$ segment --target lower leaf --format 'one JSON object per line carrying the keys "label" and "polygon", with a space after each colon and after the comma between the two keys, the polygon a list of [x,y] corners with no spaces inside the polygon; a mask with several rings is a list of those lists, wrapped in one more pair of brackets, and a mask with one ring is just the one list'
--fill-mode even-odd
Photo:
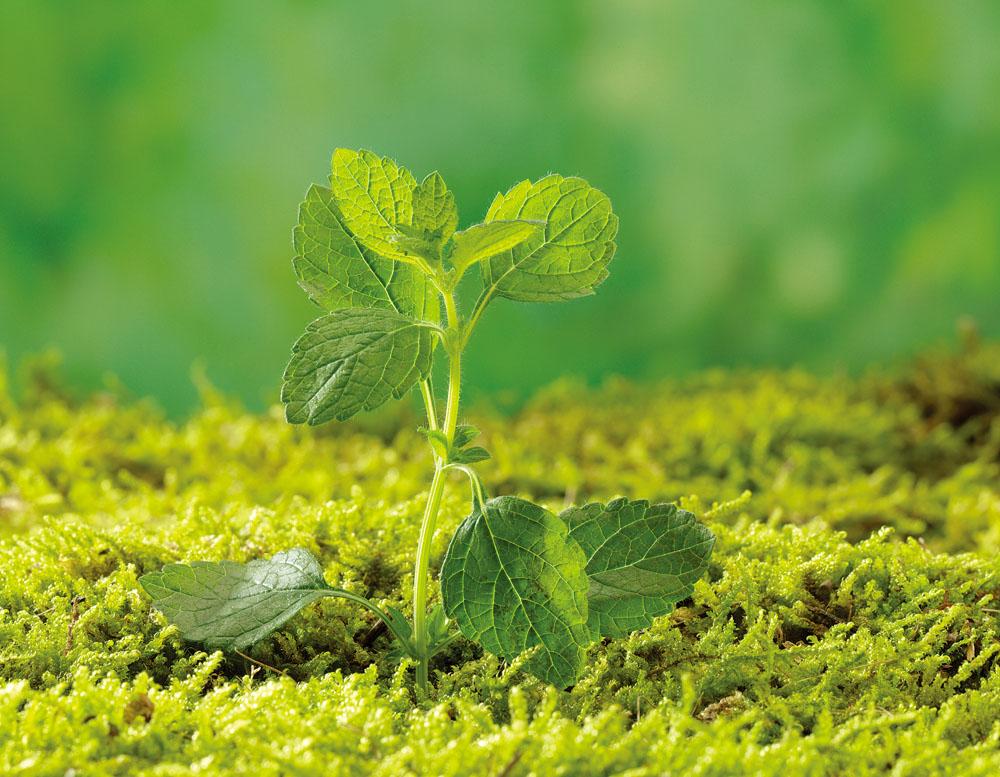
{"label": "lower leaf", "polygon": [[279,628],[305,606],[320,598],[329,596],[349,599],[367,608],[382,619],[400,642],[409,649],[409,635],[400,629],[400,624],[362,596],[327,585],[318,561],[304,547],[276,553],[271,559],[254,560],[244,564],[230,561],[167,564],[160,572],[144,575],[139,582],[151,597],[155,607],[177,626],[185,639],[202,643],[209,648],[241,651]]}
{"label": "lower leaf", "polygon": [[569,537],[565,524],[544,508],[513,496],[490,499],[463,521],[450,543],[441,571],[442,595],[446,614],[455,621],[464,636],[482,645],[487,650],[509,660],[532,648],[537,648],[525,667],[542,680],[563,687],[574,683],[582,667],[588,642],[586,558],[578,544]]}
{"label": "lower leaf", "polygon": [[654,618],[670,612],[677,603],[691,594],[694,583],[706,570],[715,539],[710,530],[695,519],[694,515],[671,504],[651,504],[644,500],[616,499],[606,505],[595,503],[569,508],[559,515],[568,525],[571,537],[580,544],[588,558],[586,569],[590,582],[588,597],[591,636],[621,637],[637,629],[648,627]]}

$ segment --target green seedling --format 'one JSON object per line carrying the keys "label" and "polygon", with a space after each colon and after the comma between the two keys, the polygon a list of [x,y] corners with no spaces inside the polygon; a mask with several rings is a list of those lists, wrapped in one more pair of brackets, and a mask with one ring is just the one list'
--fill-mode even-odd
{"label": "green seedling", "polygon": [[[524,667],[540,678],[562,688],[576,682],[589,644],[603,637],[619,637],[645,627],[691,593],[694,582],[704,573],[715,537],[689,513],[672,505],[622,499],[570,508],[558,515],[514,495],[489,498],[475,467],[490,455],[475,443],[476,427],[459,423],[463,353],[487,306],[497,297],[522,302],[553,302],[589,295],[607,277],[619,222],[606,195],[579,178],[551,174],[535,182],[525,180],[496,197],[482,222],[459,232],[455,198],[436,171],[418,183],[408,170],[371,152],[339,149],[333,154],[331,187],[310,187],[294,231],[294,268],[302,289],[324,310],[294,345],[281,390],[288,422],[314,425],[347,418],[418,389],[426,411],[425,434],[435,463],[415,557],[412,619],[327,583],[317,560],[305,549],[293,549],[263,561],[172,564],[140,581],[156,606],[188,638],[212,648],[239,650],[267,636],[307,604],[327,595],[351,599],[381,619],[397,641],[396,651],[415,660],[417,685],[427,686],[429,659],[460,635],[509,661],[530,650]],[[448,474],[455,472],[469,478],[472,508],[451,539],[440,569],[441,603],[428,609],[428,572],[432,540]],[[470,311],[461,311],[457,291],[460,279],[477,267],[483,286]],[[442,415],[430,380],[434,358],[444,355],[449,381]]]}

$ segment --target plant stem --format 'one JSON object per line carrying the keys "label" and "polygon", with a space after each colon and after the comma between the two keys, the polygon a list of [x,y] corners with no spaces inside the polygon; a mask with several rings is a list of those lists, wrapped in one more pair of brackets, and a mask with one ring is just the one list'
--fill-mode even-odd
{"label": "plant stem", "polygon": [[[446,462],[436,457],[435,468],[422,521],[414,570],[413,617],[413,643],[417,654],[416,681],[418,688],[426,689],[429,673],[429,641],[427,627],[427,582],[430,550],[444,489]],[[453,292],[447,291],[442,294],[445,304],[449,338],[447,345],[447,353],[449,360],[449,382],[443,431],[450,445],[453,440],[457,423],[460,398],[461,370],[461,359],[460,326]],[[422,388],[430,415],[433,402],[429,389]],[[436,419],[428,418],[432,428],[436,428]]]}
{"label": "plant stem", "polygon": [[435,468],[422,523],[418,544],[414,575],[413,616],[413,642],[418,658],[416,673],[417,684],[421,689],[426,688],[428,677],[428,636],[426,620],[427,596],[427,573],[431,543],[437,516],[443,494],[445,476],[443,467],[438,463]]}
{"label": "plant stem", "polygon": [[447,438],[449,445],[453,442],[457,423],[461,389],[461,353],[457,351],[450,357],[449,380],[449,386],[443,431]]}
{"label": "plant stem", "polygon": [[420,388],[425,406],[429,430],[437,430],[438,426],[438,421],[430,378],[420,382]]}

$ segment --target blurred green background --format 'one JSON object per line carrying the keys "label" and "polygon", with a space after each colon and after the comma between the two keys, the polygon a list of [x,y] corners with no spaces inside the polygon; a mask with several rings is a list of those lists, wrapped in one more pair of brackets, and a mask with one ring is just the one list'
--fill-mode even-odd
{"label": "blurred green background", "polygon": [[80,387],[98,386],[108,372],[178,414],[195,403],[190,366],[200,359],[213,383],[257,408],[274,398],[289,346],[315,312],[293,281],[290,238],[298,203],[310,182],[325,182],[334,146],[367,147],[394,156],[420,176],[437,167],[457,194],[464,224],[479,220],[496,189],[552,171],[582,175],[609,194],[621,218],[620,245],[610,278],[594,298],[556,306],[496,302],[473,342],[466,370],[475,391],[521,393],[568,372],[594,380],[614,372],[639,377],[686,372],[707,365],[801,364],[824,370],[898,358],[952,334],[956,319],[970,314],[988,335],[1000,332],[1000,8],[997,2],[668,2],[657,0],[490,3],[264,2],[78,3],[35,0],[0,5],[0,342],[12,362],[52,344],[64,353],[69,377]]}

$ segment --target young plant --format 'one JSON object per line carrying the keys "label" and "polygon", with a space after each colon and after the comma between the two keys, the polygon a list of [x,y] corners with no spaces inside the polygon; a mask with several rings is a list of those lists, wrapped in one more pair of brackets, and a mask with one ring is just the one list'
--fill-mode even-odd
{"label": "young plant", "polygon": [[[316,424],[349,418],[417,388],[422,396],[434,468],[415,553],[411,622],[395,608],[382,609],[361,596],[328,585],[316,560],[303,548],[280,553],[266,561],[172,564],[140,580],[157,608],[179,627],[182,636],[214,648],[241,650],[269,634],[309,603],[323,596],[345,597],[365,607],[383,621],[398,642],[398,650],[416,661],[416,683],[426,686],[429,660],[456,637],[451,628],[508,661],[527,651],[526,669],[560,688],[572,684],[581,672],[587,646],[602,637],[619,637],[646,626],[687,596],[706,568],[715,537],[689,513],[672,505],[622,499],[569,508],[559,515],[514,495],[488,498],[475,466],[490,455],[475,444],[476,427],[459,423],[463,353],[483,313],[496,297],[523,302],[552,302],[588,295],[606,278],[619,222],[606,195],[579,178],[549,175],[535,182],[525,180],[496,197],[482,222],[459,232],[455,198],[436,171],[418,183],[408,170],[369,151],[338,150],[333,154],[331,187],[311,186],[300,208],[293,265],[302,288],[326,313],[313,321],[293,347],[281,392],[288,422]],[[447,477],[452,471],[464,474],[471,484],[472,508],[451,539],[440,569],[441,604],[428,611],[428,571],[431,547]],[[469,312],[462,313],[456,291],[464,274],[475,267],[481,275],[483,289]],[[442,353],[447,362],[448,384],[443,416],[431,385],[432,360]]]}

